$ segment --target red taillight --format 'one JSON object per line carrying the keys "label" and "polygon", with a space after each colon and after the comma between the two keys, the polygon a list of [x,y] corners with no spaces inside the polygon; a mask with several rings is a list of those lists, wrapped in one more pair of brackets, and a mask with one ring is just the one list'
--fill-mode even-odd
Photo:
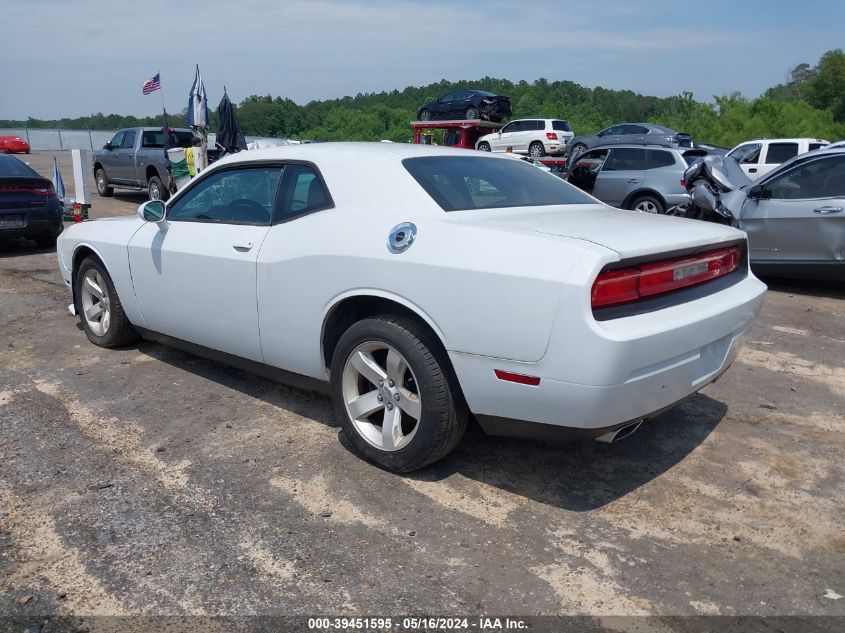
{"label": "red taillight", "polygon": [[42,186],[37,186],[33,187],[32,192],[38,195],[48,196],[55,194],[55,190],[54,185],[49,181],[46,185]]}
{"label": "red taillight", "polygon": [[547,139],[550,140],[558,140],[558,135],[554,132],[546,132]]}
{"label": "red taillight", "polygon": [[540,377],[525,375],[496,369],[494,370],[496,377],[500,380],[507,381],[532,386],[538,386],[540,383]]}
{"label": "red taillight", "polygon": [[591,302],[593,308],[631,302],[641,298],[663,294],[694,285],[723,276],[737,269],[741,259],[739,247],[735,246],[730,248],[714,250],[691,256],[643,264],[639,266],[602,272],[597,278],[592,287]]}
{"label": "red taillight", "polygon": [[686,184],[685,179],[682,178],[680,181],[680,185],[682,189],[686,189]]}

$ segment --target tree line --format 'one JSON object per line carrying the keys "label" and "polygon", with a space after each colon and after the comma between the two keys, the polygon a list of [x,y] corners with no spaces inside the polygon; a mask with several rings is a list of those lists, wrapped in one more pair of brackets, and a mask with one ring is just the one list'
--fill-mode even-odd
{"label": "tree line", "polygon": [[[516,82],[488,77],[473,81],[442,81],[423,86],[376,93],[362,93],[333,100],[315,101],[300,105],[287,98],[252,95],[243,100],[237,108],[237,115],[247,135],[319,140],[370,141],[386,139],[399,142],[410,141],[409,121],[415,118],[417,107],[452,90],[475,88],[510,96],[515,118],[535,117],[568,119],[576,134],[593,132],[618,122],[641,121],[656,123],[691,134],[696,141],[731,147],[742,141],[759,137],[818,137],[833,141],[845,137],[845,51],[838,49],[825,52],[814,67],[804,62],[789,70],[784,83],[771,88],[758,98],[749,99],[738,93],[715,97],[713,103],[697,101],[690,91],[664,98],[641,95],[629,90],[613,90],[600,87],[588,88],[567,80],[551,81],[544,78]],[[161,125],[161,116],[141,117],[97,113],[89,116],[48,121],[30,118],[24,121],[0,120],[0,127],[87,129],[117,129],[123,127]],[[187,127],[187,110],[169,115],[169,125],[176,127]],[[211,130],[216,128],[216,112],[211,111]]]}

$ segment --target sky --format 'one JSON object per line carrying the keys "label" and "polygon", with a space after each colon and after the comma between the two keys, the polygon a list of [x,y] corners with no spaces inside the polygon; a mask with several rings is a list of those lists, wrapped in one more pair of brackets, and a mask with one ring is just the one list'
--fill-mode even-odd
{"label": "sky", "polygon": [[225,88],[236,103],[253,94],[283,96],[298,103],[428,84],[441,80],[477,79],[487,76],[512,80],[570,80],[589,87],[628,89],[647,95],[668,96],[691,90],[699,101],[738,91],[750,98],[785,80],[789,68],[801,62],[815,63],[826,50],[845,47],[845,0],[766,1],[762,0],[641,0],[634,1],[504,0],[230,0],[0,0],[0,119],[77,117],[94,113],[149,115],[161,112],[161,94],[141,95],[142,82],[160,70],[165,106],[175,113],[185,108],[197,63],[201,69],[211,106],[215,108]]}

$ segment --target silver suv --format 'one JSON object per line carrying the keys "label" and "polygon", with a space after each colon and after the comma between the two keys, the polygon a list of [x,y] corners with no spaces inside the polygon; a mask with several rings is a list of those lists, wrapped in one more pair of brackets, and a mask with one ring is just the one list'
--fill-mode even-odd
{"label": "silver suv", "polygon": [[574,136],[571,126],[567,121],[558,119],[539,119],[533,118],[513,120],[503,127],[500,131],[485,135],[479,138],[476,144],[476,149],[483,151],[502,152],[510,151],[518,154],[526,154],[534,158],[538,158],[548,155],[560,155],[564,154],[568,141]]}
{"label": "silver suv", "polygon": [[612,206],[652,213],[665,213],[669,207],[690,201],[683,179],[685,170],[694,162],[707,154],[707,150],[697,149],[672,148],[661,145],[624,144],[613,144],[590,149],[577,156],[571,157],[562,175],[567,181]]}

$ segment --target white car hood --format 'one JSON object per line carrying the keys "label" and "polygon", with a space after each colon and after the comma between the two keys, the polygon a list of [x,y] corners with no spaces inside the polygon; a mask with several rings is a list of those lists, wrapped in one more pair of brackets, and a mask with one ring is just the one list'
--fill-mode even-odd
{"label": "white car hood", "polygon": [[588,241],[616,251],[622,259],[719,243],[746,238],[744,233],[726,226],[695,220],[616,209],[602,204],[589,205],[572,205],[475,210],[453,212],[449,214],[464,222],[510,230],[527,231]]}

